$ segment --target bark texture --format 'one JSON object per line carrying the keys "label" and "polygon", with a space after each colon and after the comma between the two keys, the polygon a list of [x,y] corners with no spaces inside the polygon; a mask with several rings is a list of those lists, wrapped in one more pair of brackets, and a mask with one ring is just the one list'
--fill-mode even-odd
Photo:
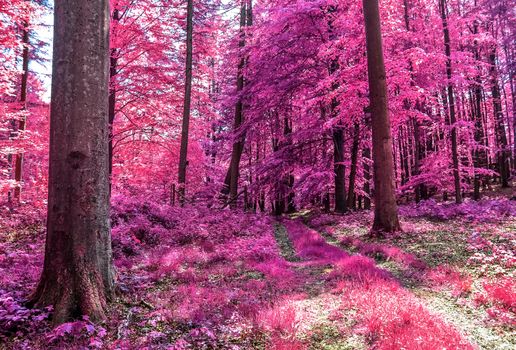
{"label": "bark texture", "polygon": [[[28,23],[24,23],[22,42],[24,46],[22,54],[22,67],[23,71],[21,79],[20,102],[22,105],[23,110],[27,110],[26,102],[27,103],[28,82],[29,68],[29,44],[30,46]],[[14,199],[19,203],[21,199],[21,184],[23,173],[23,167],[24,153],[19,153],[16,155],[15,166],[15,176],[16,186],[14,190]],[[26,130],[26,117],[24,117],[19,121],[18,130],[20,133]]]}
{"label": "bark texture", "polygon": [[[231,162],[225,180],[225,186],[222,191],[223,195],[229,193],[230,199],[229,198],[231,208],[236,208],[238,200],[238,185],[240,173],[240,163],[244,148],[245,136],[245,132],[244,134],[237,136],[232,148]],[[242,2],[240,16],[240,35],[239,48],[243,49],[246,44],[246,38],[245,27],[252,26],[253,21],[252,6],[252,0],[247,0]],[[240,129],[244,120],[244,107],[242,99],[240,97],[235,105],[235,114],[233,127],[233,131],[235,134],[240,132]],[[246,58],[242,56],[239,61],[237,77],[237,93],[239,94],[243,90],[245,82],[244,74],[244,70],[246,63]]]}
{"label": "bark texture", "polygon": [[[116,98],[117,100],[116,92],[116,88],[115,79],[118,72],[118,60],[119,50],[115,48],[110,48],[110,58],[109,79],[110,83],[109,92],[109,101],[108,116],[109,132],[109,144],[108,148],[109,156],[109,164],[110,186],[111,188],[112,179],[113,161],[114,149],[113,136],[114,138],[113,130],[116,113]],[[120,12],[118,8],[113,8],[112,21],[117,22],[121,20]]]}
{"label": "bark texture", "polygon": [[497,156],[499,175],[500,173],[501,184],[503,188],[509,188],[510,168],[510,149],[504,123],[504,118],[501,99],[501,93],[498,81],[498,74],[496,64],[496,48],[493,48],[489,56],[491,83],[491,89],[493,101],[493,106],[496,134],[497,145],[499,149]]}
{"label": "bark texture", "polygon": [[[335,212],[340,213],[345,213],[348,209],[347,204],[345,179],[346,171],[345,165],[344,140],[344,127],[340,121],[337,121],[333,127],[332,132],[332,136],[334,148],[334,176],[335,198]],[[334,22],[338,9],[337,5],[330,5],[327,9],[329,17],[328,23],[329,35],[330,40],[336,41],[337,37],[334,27]],[[330,104],[330,117],[334,119],[339,119],[339,102],[337,97],[333,97]],[[329,74],[334,75],[339,69],[339,62],[337,57],[331,60],[329,67]],[[334,93],[337,89],[338,91],[339,85],[337,82],[333,82],[331,88]]]}
{"label": "bark texture", "polygon": [[347,206],[352,209],[356,209],[355,192],[355,184],[357,172],[358,160],[358,155],[360,143],[360,124],[357,122],[354,123],[353,138],[353,142],[351,154],[351,165],[349,183],[348,189]]}
{"label": "bark texture", "polygon": [[380,18],[378,0],[363,0],[365,23],[370,97],[373,147],[373,174],[375,190],[375,212],[372,233],[393,232],[401,230],[398,215],[398,211],[395,194],[395,187],[394,166],[392,150],[392,141],[390,119],[388,111],[388,95],[381,34]]}
{"label": "bark texture", "polygon": [[52,97],[51,106],[49,194],[44,268],[38,285],[31,298],[30,304],[41,306],[54,305],[53,322],[58,324],[86,314],[93,320],[104,319],[107,300],[112,296],[114,290],[109,214],[108,121],[109,35],[109,0],[55,0]]}
{"label": "bark texture", "polygon": [[193,0],[187,0],[187,27],[186,50],[185,88],[184,103],[182,125],[181,141],[179,167],[178,177],[179,187],[179,198],[181,205],[184,205],[186,190],[186,175],[188,163],[187,156],[188,151],[189,131],[191,108],[192,78],[193,54]]}

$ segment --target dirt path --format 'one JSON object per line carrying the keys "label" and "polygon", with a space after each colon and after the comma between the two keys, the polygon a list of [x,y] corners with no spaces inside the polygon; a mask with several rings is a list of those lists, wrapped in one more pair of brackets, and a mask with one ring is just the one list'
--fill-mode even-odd
{"label": "dirt path", "polygon": [[[390,272],[400,283],[405,288],[409,290],[420,300],[424,307],[444,321],[452,325],[473,344],[479,349],[492,350],[507,350],[514,349],[515,344],[509,337],[498,334],[494,329],[487,327],[484,321],[486,313],[468,304],[461,305],[457,304],[457,298],[452,296],[449,291],[432,288],[431,284],[423,283],[417,278],[419,272],[398,262],[390,260],[376,259],[378,267]],[[352,253],[349,248],[341,244],[339,240],[334,235],[330,235],[324,232],[318,231],[325,240],[330,244]]]}
{"label": "dirt path", "polygon": [[327,288],[325,276],[332,266],[324,263],[319,264],[310,259],[301,258],[295,248],[284,225],[278,222],[274,228],[275,238],[283,258],[289,262],[296,273],[300,274],[303,284],[299,286],[299,292],[305,295],[289,302],[295,307],[298,326],[298,332],[297,337],[312,350],[354,350],[367,349],[366,341],[362,335],[342,331],[342,324],[337,320],[333,320],[331,316],[341,308],[341,297]]}
{"label": "dirt path", "polygon": [[[304,323],[302,335],[310,335],[310,344],[322,339],[321,346],[317,347],[311,346],[312,349],[358,349],[373,346],[379,349],[409,348],[418,349],[434,349],[446,347],[450,349],[473,349],[479,346],[470,344],[473,338],[466,339],[464,329],[455,326],[455,322],[441,313],[437,308],[426,307],[426,300],[415,295],[410,291],[391,273],[380,267],[372,260],[361,256],[351,255],[334,242],[329,242],[316,231],[307,227],[299,220],[285,220],[276,226],[275,235],[283,257],[292,263],[294,268],[306,275],[306,282],[304,289],[309,297],[296,302],[303,320],[306,315],[317,322]],[[344,341],[331,343],[331,338],[340,337]]]}

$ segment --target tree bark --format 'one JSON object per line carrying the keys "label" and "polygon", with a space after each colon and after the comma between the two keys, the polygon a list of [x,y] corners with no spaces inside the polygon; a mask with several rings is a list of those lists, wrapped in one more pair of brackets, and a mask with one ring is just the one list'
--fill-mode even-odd
{"label": "tree bark", "polygon": [[187,0],[187,28],[186,51],[185,87],[184,105],[183,114],[179,165],[178,178],[179,188],[178,190],[180,203],[183,207],[185,201],[186,187],[186,172],[188,164],[187,156],[188,150],[189,126],[190,122],[191,104],[192,80],[193,52],[193,14],[194,10],[193,5],[193,0]]}
{"label": "tree bark", "polygon": [[395,194],[394,165],[392,151],[392,141],[390,119],[388,109],[388,94],[383,52],[378,0],[363,0],[365,22],[367,54],[372,126],[374,173],[373,173],[375,189],[375,212],[372,233],[394,232],[401,230],[398,215],[398,211]]}
{"label": "tree bark", "polygon": [[[483,120],[481,102],[482,104],[482,85],[480,73],[480,67],[478,66],[479,73],[475,79],[475,85],[473,91],[473,110],[475,126],[474,137],[476,144],[476,148],[474,152],[474,165],[475,169],[479,169],[483,166],[488,166],[486,153],[478,147],[482,146],[484,137],[483,128]],[[474,193],[473,198],[477,201],[481,199],[481,181],[483,177],[479,174],[475,174],[474,181]],[[480,64],[481,58],[477,40],[474,40],[474,52],[476,61]],[[478,22],[475,20],[474,27],[474,34],[478,34]]]}
{"label": "tree bark", "polygon": [[[110,186],[110,193],[111,191],[112,182],[114,146],[113,141],[113,132],[114,122],[116,114],[116,89],[115,78],[118,73],[118,49],[114,48],[110,48],[110,59],[109,80],[110,84],[109,89],[109,95],[108,102],[109,100],[108,115],[109,140],[108,149],[109,166]],[[120,13],[118,8],[114,8],[113,11],[112,20],[116,22],[120,21]]]}
{"label": "tree bark", "polygon": [[493,108],[496,131],[497,146],[501,149],[497,153],[498,166],[502,188],[509,188],[510,166],[510,150],[508,145],[508,141],[504,123],[504,119],[501,100],[501,96],[496,65],[496,48],[493,48],[489,56],[491,83],[491,89],[493,101]]}
{"label": "tree bark", "polygon": [[[20,101],[25,112],[27,109],[27,98],[28,86],[29,64],[29,44],[30,46],[28,23],[24,23],[22,43],[24,44],[22,55],[22,67],[23,71],[21,80]],[[16,185],[14,191],[14,200],[19,203],[21,199],[21,184],[23,173],[23,165],[24,153],[21,152],[16,155],[15,164],[15,177]],[[19,122],[18,129],[19,133],[25,131],[26,127],[26,118],[24,115]]]}
{"label": "tree bark", "polygon": [[[225,185],[222,192],[224,194],[229,193],[230,199],[230,208],[237,208],[238,185],[240,170],[240,162],[244,147],[245,135],[240,135],[233,144],[230,166],[225,179]],[[239,48],[242,49],[245,47],[245,27],[252,26],[252,1],[250,0],[242,1],[240,17],[240,33],[241,37],[239,43]],[[244,108],[242,98],[239,97],[235,107],[235,115],[233,127],[233,132],[238,133],[243,121]],[[246,62],[246,58],[242,56],[238,65],[237,78],[237,94],[240,94],[244,87],[245,82],[243,69],[244,70]]]}
{"label": "tree bark", "polygon": [[105,318],[106,304],[113,294],[114,287],[109,216],[108,122],[109,38],[109,0],[55,0],[53,69],[50,136],[50,161],[47,227],[44,267],[38,286],[31,296],[29,304],[40,306],[54,305],[53,323],[58,324],[86,314],[94,321]]}
{"label": "tree bark", "polygon": [[358,155],[359,148],[360,144],[360,124],[356,121],[354,125],[353,142],[351,156],[351,165],[349,182],[348,191],[347,204],[348,208],[356,209],[355,200],[355,185],[357,169]]}
{"label": "tree bark", "polygon": [[[335,198],[335,212],[340,213],[344,213],[348,211],[346,196],[345,173],[346,171],[344,163],[345,159],[344,148],[344,127],[340,121],[337,121],[333,127],[332,134],[334,149],[334,176]],[[328,22],[329,34],[330,40],[336,40],[336,36],[333,25],[334,19],[332,16],[337,12],[337,5],[330,5],[327,9],[330,18]],[[338,112],[339,102],[337,97],[333,97],[330,104],[330,112],[331,118],[336,119],[338,118]],[[338,58],[334,58],[330,63],[329,70],[329,75],[334,75],[339,69],[339,65]],[[336,91],[339,87],[338,83],[334,81],[331,87],[332,91]]]}
{"label": "tree bark", "polygon": [[455,101],[453,87],[453,85],[451,81],[452,77],[451,52],[450,35],[447,20],[447,7],[446,0],[440,0],[440,7],[444,38],[445,49],[445,53],[447,57],[446,66],[446,70],[448,82],[447,91],[448,103],[451,131],[451,144],[453,167],[454,184],[455,194],[455,200],[457,204],[462,203],[461,183],[460,176],[460,165],[458,151],[458,138],[456,124]]}
{"label": "tree bark", "polygon": [[335,212],[339,213],[343,213],[347,212],[346,190],[345,181],[346,181],[345,174],[345,167],[344,163],[345,159],[344,154],[344,131],[342,125],[338,125],[334,127],[333,133],[334,155],[334,165],[335,197]]}
{"label": "tree bark", "polygon": [[371,208],[371,186],[370,188],[371,172],[369,162],[371,158],[371,151],[369,147],[365,147],[362,153],[362,156],[364,160],[363,164],[364,180],[364,192],[368,195],[364,197],[364,204],[363,206],[365,210],[370,210]]}

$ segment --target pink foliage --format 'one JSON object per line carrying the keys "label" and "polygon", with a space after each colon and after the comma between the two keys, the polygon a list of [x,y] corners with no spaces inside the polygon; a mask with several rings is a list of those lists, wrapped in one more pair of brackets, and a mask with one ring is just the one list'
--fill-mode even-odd
{"label": "pink foliage", "polygon": [[409,268],[414,268],[419,270],[423,270],[427,268],[426,264],[413,254],[408,253],[397,247],[384,244],[374,243],[368,243],[364,242],[359,239],[348,236],[340,240],[340,243],[346,247],[352,247],[362,254],[371,257],[379,257],[388,261],[390,260],[395,261]]}
{"label": "pink foliage", "polygon": [[375,349],[393,350],[398,349],[434,349],[441,348],[464,349],[475,349],[462,337],[459,332],[429,312],[411,295],[395,284],[380,281],[363,287],[350,282],[341,284],[343,296],[342,312],[349,310],[357,310],[359,321],[357,328],[373,344]]}
{"label": "pink foliage", "polygon": [[483,286],[487,294],[487,299],[495,305],[512,312],[512,313],[516,313],[516,284],[514,280],[507,277],[508,278],[503,278],[484,283]]}
{"label": "pink foliage", "polygon": [[473,281],[471,277],[466,274],[462,273],[453,267],[442,265],[435,268],[428,270],[425,275],[426,279],[431,282],[435,286],[441,288],[450,288],[454,296],[466,295],[470,293],[472,289],[472,285]]}

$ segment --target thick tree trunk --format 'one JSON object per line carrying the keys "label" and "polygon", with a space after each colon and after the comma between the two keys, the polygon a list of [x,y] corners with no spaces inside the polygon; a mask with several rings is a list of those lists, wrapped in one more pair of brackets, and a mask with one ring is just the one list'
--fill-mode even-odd
{"label": "thick tree trunk", "polygon": [[[23,110],[27,111],[27,95],[29,68],[29,44],[30,46],[28,23],[24,23],[23,36],[22,41],[24,46],[22,56],[22,67],[23,71],[21,81],[20,102],[22,105]],[[16,185],[14,191],[14,197],[15,201],[20,202],[21,198],[21,184],[23,172],[23,165],[24,153],[19,153],[16,155],[15,166],[15,177]],[[26,128],[26,119],[25,115],[19,122],[18,129],[19,132],[23,132]]]}
{"label": "thick tree trunk", "polygon": [[367,54],[372,126],[374,173],[373,173],[375,189],[375,213],[372,233],[393,232],[401,230],[398,215],[398,211],[395,194],[394,165],[392,151],[392,141],[390,119],[388,111],[388,94],[382,44],[379,8],[377,0],[363,0],[366,34]]}
{"label": "thick tree trunk", "polygon": [[189,130],[191,107],[192,77],[193,53],[193,15],[194,10],[193,5],[193,0],[187,0],[187,27],[186,50],[185,88],[184,103],[181,138],[180,155],[178,177],[179,188],[178,190],[180,203],[184,206],[186,190],[186,174],[188,163],[187,157],[188,149]]}
{"label": "thick tree trunk", "polygon": [[508,141],[504,123],[504,119],[501,100],[501,96],[496,65],[496,48],[493,48],[489,56],[491,83],[491,89],[493,101],[493,106],[494,118],[496,125],[496,133],[497,145],[499,148],[497,155],[498,168],[501,180],[501,184],[503,188],[509,188],[510,168],[510,150],[508,145]]}
{"label": "thick tree trunk", "polygon": [[104,319],[106,302],[112,295],[114,290],[109,214],[108,124],[109,36],[109,0],[55,0],[53,67],[50,138],[49,196],[44,267],[38,286],[31,297],[30,304],[41,306],[54,305],[53,321],[57,324],[82,315],[87,315],[93,320]]}
{"label": "thick tree trunk", "polygon": [[446,0],[440,0],[440,7],[444,38],[445,49],[445,53],[447,57],[446,66],[446,70],[448,81],[447,91],[448,99],[449,116],[451,128],[451,145],[453,166],[453,170],[455,194],[455,200],[457,204],[462,203],[461,183],[460,176],[460,164],[458,152],[458,136],[456,124],[455,101],[452,82],[451,47],[449,30],[447,20],[447,7]]}

